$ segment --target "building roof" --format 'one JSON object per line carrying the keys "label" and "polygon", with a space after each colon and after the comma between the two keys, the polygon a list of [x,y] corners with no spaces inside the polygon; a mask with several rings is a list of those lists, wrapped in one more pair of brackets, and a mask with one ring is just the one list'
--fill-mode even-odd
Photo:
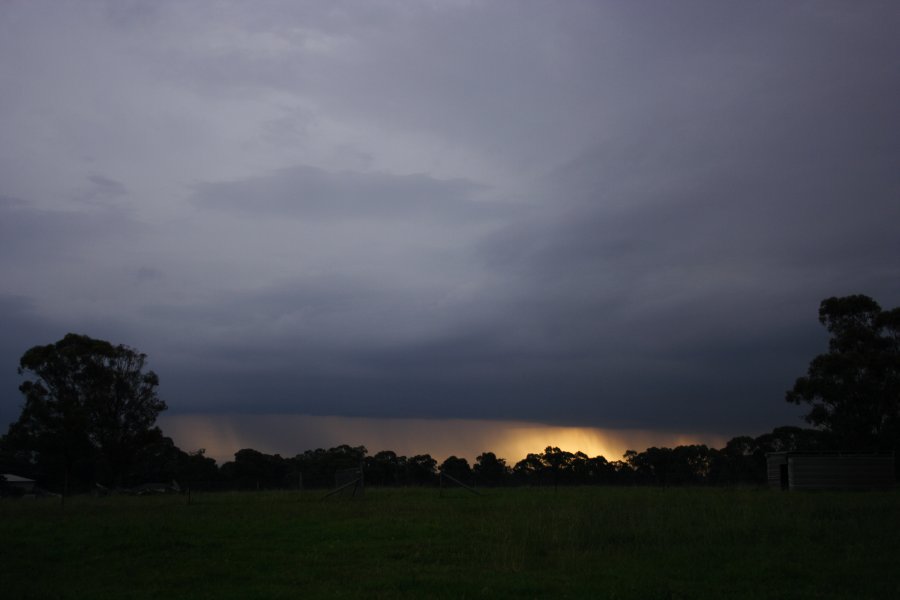
{"label": "building roof", "polygon": [[890,458],[896,455],[891,452],[853,452],[831,451],[777,451],[765,453],[765,456],[823,456],[846,457],[869,457]]}
{"label": "building roof", "polygon": [[33,483],[36,481],[31,479],[12,474],[2,473],[0,476],[4,478],[6,482],[11,483]]}

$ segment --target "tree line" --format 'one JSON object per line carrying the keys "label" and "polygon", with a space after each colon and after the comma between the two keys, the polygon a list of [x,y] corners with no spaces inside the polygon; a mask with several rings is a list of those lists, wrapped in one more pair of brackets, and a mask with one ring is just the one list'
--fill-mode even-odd
{"label": "tree line", "polygon": [[186,452],[178,448],[169,437],[161,436],[140,450],[118,483],[99,477],[93,460],[76,461],[67,483],[58,465],[23,462],[6,450],[0,457],[0,469],[37,479],[44,488],[53,491],[88,492],[98,485],[127,488],[149,482],[175,482],[196,490],[254,490],[330,488],[337,470],[362,467],[366,486],[437,486],[439,473],[443,472],[469,485],[483,486],[648,485],[761,485],[766,481],[766,452],[829,449],[828,440],[816,430],[785,426],[755,438],[747,436],[734,437],[721,449],[700,445],[684,445],[673,448],[652,447],[640,452],[630,450],[618,461],[548,446],[543,452],[530,454],[512,465],[489,450],[479,454],[471,464],[465,457],[450,456],[440,463],[428,453],[406,457],[388,449],[370,455],[364,446],[341,445],[327,449],[311,449],[292,457],[264,453],[250,448],[238,450],[232,460],[219,465],[202,451]]}
{"label": "tree line", "polygon": [[219,466],[201,450],[187,453],[179,448],[155,425],[157,415],[168,407],[156,394],[159,380],[155,372],[143,369],[147,356],[131,348],[71,333],[56,343],[29,349],[20,359],[19,373],[28,378],[18,387],[25,399],[20,417],[0,439],[0,473],[14,473],[37,480],[46,489],[64,492],[89,490],[97,484],[121,489],[147,482],[173,481],[211,489],[260,489],[331,486],[337,469],[362,467],[367,484],[389,486],[434,484],[441,471],[465,483],[480,485],[554,485],[625,484],[672,485],[705,484],[762,484],[765,480],[765,456],[767,452],[802,451],[900,452],[900,308],[884,311],[871,297],[856,295],[822,300],[818,319],[830,334],[828,351],[813,358],[806,373],[785,393],[787,402],[810,405],[806,420],[814,428],[780,427],[758,437],[738,436],[719,449],[696,445],[629,451],[617,461],[549,447],[512,464],[486,450],[471,465],[465,458],[450,456],[440,464],[428,454],[405,457],[387,449],[370,455],[365,447],[343,445],[328,449],[314,449],[288,458],[248,449],[238,450],[233,459]]}
{"label": "tree line", "polygon": [[[480,486],[637,485],[760,485],[766,482],[766,452],[829,449],[828,442],[818,431],[796,427],[779,427],[769,433],[756,437],[735,437],[719,450],[705,445],[685,445],[672,448],[651,447],[641,452],[630,450],[619,460],[609,460],[602,456],[590,457],[582,452],[569,452],[556,447],[546,447],[543,452],[530,454],[513,465],[489,450],[479,454],[471,464],[465,457],[450,456],[440,463],[428,453],[406,457],[388,449],[370,455],[365,447],[342,445],[328,449],[308,450],[293,457],[268,454],[251,449],[243,449],[235,453],[233,460],[205,473],[206,481],[195,480],[194,486],[216,489],[266,489],[323,488],[333,486],[335,470],[362,467],[365,484],[377,486],[418,486],[437,485],[439,473],[443,472],[469,485]],[[180,481],[188,480],[173,472],[170,476]]]}

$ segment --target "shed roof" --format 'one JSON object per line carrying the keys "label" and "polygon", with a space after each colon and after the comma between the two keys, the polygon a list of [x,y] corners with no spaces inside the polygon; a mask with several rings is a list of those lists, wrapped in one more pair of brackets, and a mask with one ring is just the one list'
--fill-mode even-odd
{"label": "shed roof", "polygon": [[830,451],[776,451],[765,453],[765,456],[826,456],[867,457],[871,457],[890,458],[896,456],[892,452],[852,452]]}
{"label": "shed roof", "polygon": [[2,477],[9,483],[33,483],[36,481],[31,479],[12,474],[2,473],[4,474],[0,474],[0,477]]}

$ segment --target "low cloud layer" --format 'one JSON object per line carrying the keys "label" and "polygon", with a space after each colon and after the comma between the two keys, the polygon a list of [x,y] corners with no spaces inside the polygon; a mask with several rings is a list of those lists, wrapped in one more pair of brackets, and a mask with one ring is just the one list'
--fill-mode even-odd
{"label": "low cloud layer", "polygon": [[15,0],[0,7],[0,84],[11,93],[0,96],[0,315],[0,422],[18,416],[17,359],[26,349],[75,331],[133,346],[148,354],[172,413],[334,415],[346,417],[516,420],[564,426],[755,434],[784,423],[799,424],[797,407],[786,405],[782,395],[826,342],[815,316],[820,299],[863,292],[889,307],[900,305],[900,170],[897,12],[889,3],[727,4],[714,2],[630,4],[283,2],[258,3],[90,2],[71,7]]}
{"label": "low cloud layer", "polygon": [[326,220],[430,220],[447,221],[502,215],[502,205],[473,202],[470,198],[479,186],[463,180],[440,181],[421,174],[397,176],[385,173],[334,172],[303,166],[299,166],[240,181],[207,183],[199,186],[196,203],[206,208],[235,211],[245,216],[294,218],[309,221]]}

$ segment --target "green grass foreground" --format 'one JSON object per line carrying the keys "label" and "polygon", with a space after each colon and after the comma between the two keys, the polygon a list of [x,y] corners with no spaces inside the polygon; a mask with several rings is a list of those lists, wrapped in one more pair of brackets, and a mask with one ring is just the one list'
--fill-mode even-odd
{"label": "green grass foreground", "polygon": [[223,493],[194,495],[189,506],[185,496],[73,498],[61,509],[59,499],[0,500],[0,594],[4,598],[199,598],[393,598],[397,597],[498,598],[900,598],[900,493],[782,493],[764,490],[691,488],[595,488],[495,489],[478,498],[457,488],[440,497],[436,489],[368,489],[363,499],[322,499],[322,492]]}

